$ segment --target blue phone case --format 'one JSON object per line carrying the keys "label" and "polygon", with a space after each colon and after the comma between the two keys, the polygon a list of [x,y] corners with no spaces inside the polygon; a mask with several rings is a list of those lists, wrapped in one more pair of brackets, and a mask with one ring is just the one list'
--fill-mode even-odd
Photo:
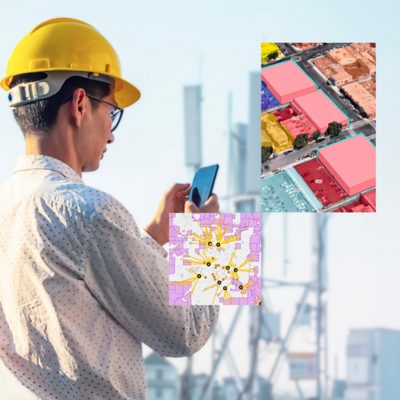
{"label": "blue phone case", "polygon": [[200,168],[196,173],[194,177],[191,189],[189,195],[189,200],[193,201],[200,209],[211,195],[219,167],[218,163],[206,167]]}

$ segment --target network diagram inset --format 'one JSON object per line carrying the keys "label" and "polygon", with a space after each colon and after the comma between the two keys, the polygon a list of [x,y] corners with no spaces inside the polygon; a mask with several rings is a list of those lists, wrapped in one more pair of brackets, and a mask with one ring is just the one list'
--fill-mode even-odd
{"label": "network diagram inset", "polygon": [[245,214],[222,213],[188,214],[170,213],[169,270],[169,281],[170,305],[261,305],[261,214]]}

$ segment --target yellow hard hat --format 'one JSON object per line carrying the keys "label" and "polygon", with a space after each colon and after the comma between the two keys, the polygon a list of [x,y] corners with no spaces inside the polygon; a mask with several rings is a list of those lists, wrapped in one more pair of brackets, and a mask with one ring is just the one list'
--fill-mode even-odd
{"label": "yellow hard hat", "polygon": [[58,71],[65,71],[70,77],[75,72],[88,72],[88,78],[102,76],[113,78],[115,84],[114,91],[115,101],[120,108],[124,108],[136,102],[140,96],[140,91],[132,84],[122,79],[119,59],[115,51],[109,42],[92,26],[80,20],[68,18],[56,18],[45,21],[37,26],[18,43],[9,60],[5,77],[1,80],[0,84],[3,89],[9,90],[12,79],[18,75],[32,73]]}

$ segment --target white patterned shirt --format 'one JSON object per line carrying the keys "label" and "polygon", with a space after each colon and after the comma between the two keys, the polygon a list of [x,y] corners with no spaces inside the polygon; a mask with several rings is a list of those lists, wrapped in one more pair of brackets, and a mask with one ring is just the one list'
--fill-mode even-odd
{"label": "white patterned shirt", "polygon": [[191,356],[206,343],[218,318],[218,307],[206,306],[168,306],[168,266],[165,250],[149,236],[140,232],[133,218],[126,208],[108,194],[85,185],[79,175],[65,163],[47,155],[21,156],[12,175],[0,188],[0,357],[7,368],[32,392],[41,399],[49,400],[122,399],[145,399],[145,380],[143,367],[142,342],[164,356]]}

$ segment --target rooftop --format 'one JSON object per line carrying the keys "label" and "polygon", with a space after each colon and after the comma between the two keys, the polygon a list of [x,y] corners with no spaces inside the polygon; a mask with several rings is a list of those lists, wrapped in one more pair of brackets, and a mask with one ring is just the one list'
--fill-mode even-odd
{"label": "rooftop", "polygon": [[313,212],[316,210],[306,196],[293,181],[291,177],[284,170],[266,178],[262,179],[261,201],[262,212]]}
{"label": "rooftop", "polygon": [[261,81],[261,111],[265,111],[270,109],[278,105],[279,105],[279,103],[268,89],[265,83]]}
{"label": "rooftop", "polygon": [[333,79],[335,84],[339,87],[346,83],[350,83],[353,79],[351,75],[347,72],[343,66],[339,64],[334,62],[326,56],[324,56],[314,60],[313,63],[319,68],[326,78],[330,78]]}
{"label": "rooftop", "polygon": [[357,82],[353,82],[345,85],[342,88],[343,91],[347,93],[347,95],[351,97],[353,101],[359,105],[365,112],[369,118],[375,118],[376,114],[376,100],[374,96],[361,84]]}
{"label": "rooftop", "polygon": [[280,124],[276,117],[272,114],[266,114],[261,116],[261,145],[266,147],[273,146],[273,153],[279,153],[292,148],[293,146],[293,139],[288,130],[284,126]]}

